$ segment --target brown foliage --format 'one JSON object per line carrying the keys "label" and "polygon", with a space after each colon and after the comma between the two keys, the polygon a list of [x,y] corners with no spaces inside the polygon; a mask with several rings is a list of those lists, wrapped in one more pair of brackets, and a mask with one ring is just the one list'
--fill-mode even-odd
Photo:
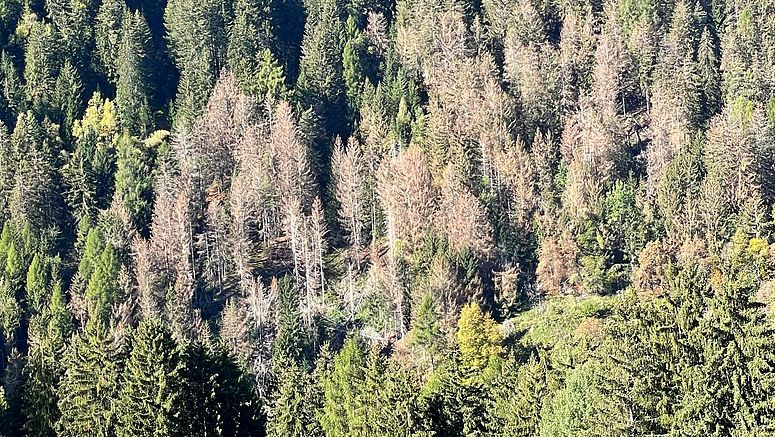
{"label": "brown foliage", "polygon": [[402,241],[408,244],[409,248],[422,239],[430,229],[432,225],[437,206],[437,193],[432,184],[432,178],[424,153],[418,145],[412,145],[407,149],[402,151],[390,158],[385,159],[380,170],[378,186],[379,196],[386,214],[388,237],[393,251],[396,241]]}
{"label": "brown foliage", "polygon": [[494,185],[502,195],[499,199],[502,205],[515,225],[524,227],[528,226],[538,203],[538,197],[536,181],[538,176],[531,156],[520,141],[494,153],[495,172],[494,179]]}
{"label": "brown foliage", "polygon": [[557,237],[549,237],[541,243],[537,271],[539,291],[551,295],[563,294],[573,292],[572,286],[578,273],[578,261],[580,254],[579,248],[567,232]]}
{"label": "brown foliage", "polygon": [[588,99],[581,99],[581,109],[567,121],[563,135],[561,149],[562,154],[569,166],[564,201],[565,210],[574,217],[590,211],[597,211],[606,189],[610,182],[621,175],[621,164],[626,155],[623,133],[618,125],[617,118],[607,119],[594,107]]}
{"label": "brown foliage", "polygon": [[449,169],[445,173],[444,182],[442,186],[439,208],[437,229],[443,232],[452,247],[457,250],[471,249],[482,257],[488,257],[493,248],[492,241],[492,230],[483,206],[461,181],[459,176]]}
{"label": "brown foliage", "polygon": [[341,139],[337,138],[333,153],[331,162],[333,181],[333,191],[340,208],[338,216],[340,225],[347,231],[349,242],[353,251],[358,252],[364,245],[367,237],[368,221],[368,176],[360,144],[357,140],[351,137],[345,150],[342,144]]}

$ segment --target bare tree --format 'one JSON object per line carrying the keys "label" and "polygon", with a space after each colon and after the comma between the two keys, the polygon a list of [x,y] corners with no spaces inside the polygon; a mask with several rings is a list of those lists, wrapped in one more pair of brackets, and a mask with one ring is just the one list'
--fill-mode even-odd
{"label": "bare tree", "polygon": [[139,309],[143,318],[156,318],[161,316],[162,304],[163,295],[161,296],[155,285],[155,274],[150,246],[148,241],[138,236],[133,239],[132,246],[132,255],[135,279],[137,283]]}
{"label": "bare tree", "polygon": [[626,112],[625,102],[626,93],[631,92],[634,84],[630,75],[632,68],[632,60],[624,44],[624,35],[619,22],[616,2],[606,2],[604,8],[605,21],[602,26],[595,54],[595,60],[592,72],[593,85],[591,96],[595,106],[599,111],[604,120],[611,122],[618,116]]}
{"label": "bare tree", "polygon": [[572,292],[574,283],[578,273],[578,259],[580,255],[580,251],[574,240],[568,233],[564,232],[558,236],[545,239],[541,244],[537,269],[539,292],[551,295]]}
{"label": "bare tree", "polygon": [[366,238],[367,221],[369,217],[367,209],[368,197],[367,170],[359,142],[355,139],[351,138],[346,149],[342,145],[341,139],[337,138],[332,156],[333,191],[340,208],[338,216],[340,224],[347,232],[351,250],[351,257],[358,266],[359,258],[358,253],[364,245]]}
{"label": "bare tree", "polygon": [[365,32],[371,45],[376,48],[378,53],[383,57],[386,55],[388,47],[389,39],[387,26],[385,18],[383,14],[370,11],[367,16],[367,23]]}

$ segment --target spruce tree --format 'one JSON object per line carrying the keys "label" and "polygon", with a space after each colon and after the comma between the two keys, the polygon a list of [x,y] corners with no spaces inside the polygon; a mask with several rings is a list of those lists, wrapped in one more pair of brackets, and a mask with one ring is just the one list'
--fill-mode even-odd
{"label": "spruce tree", "polygon": [[60,41],[53,26],[33,20],[27,29],[27,45],[25,50],[24,77],[26,85],[25,93],[32,109],[39,115],[46,115],[50,109],[51,101],[60,64],[58,53]]}
{"label": "spruce tree", "polygon": [[147,235],[151,219],[153,199],[153,151],[149,149],[149,143],[139,141],[128,135],[123,135],[118,139],[116,151],[115,194],[128,209],[134,225],[142,234]]}
{"label": "spruce tree", "polygon": [[250,90],[252,94],[260,98],[268,95],[277,98],[283,98],[287,92],[285,81],[286,77],[283,68],[273,54],[269,49],[263,49],[259,56],[256,69]]}
{"label": "spruce tree", "polygon": [[59,226],[64,211],[55,164],[54,152],[59,146],[47,129],[53,127],[45,121],[41,122],[29,112],[20,115],[12,137],[12,144],[17,155],[16,161],[18,165],[14,179],[14,186],[10,198],[11,218],[16,221],[19,229],[29,226],[37,234],[54,229]]}
{"label": "spruce tree", "polygon": [[237,0],[234,5],[235,17],[230,29],[227,50],[227,58],[230,69],[243,89],[259,98],[263,98],[266,92],[262,93],[259,72],[267,52],[272,47],[273,29],[271,20],[275,5],[273,1],[267,0]]}
{"label": "spruce tree", "polygon": [[96,49],[94,53],[94,59],[95,69],[111,83],[115,83],[118,78],[118,63],[122,39],[122,29],[125,18],[129,13],[124,1],[120,0],[106,0],[101,2],[95,19],[95,37]]}
{"label": "spruce tree", "polygon": [[[30,324],[31,347],[25,369],[26,382],[25,389],[25,431],[32,435],[55,436],[56,424],[60,416],[60,411],[57,403],[60,394],[59,384],[65,370],[65,366],[61,358],[73,329],[72,315],[67,307],[61,283],[56,272],[51,274],[53,283],[49,285],[48,305],[43,313],[34,317]],[[40,324],[40,331],[35,333],[32,327]]]}
{"label": "spruce tree", "polygon": [[188,126],[196,117],[200,115],[222,69],[226,64],[227,33],[225,23],[231,18],[226,15],[228,9],[222,0],[172,0],[167,3],[164,15],[164,24],[168,31],[167,34],[171,56],[180,73],[177,95],[175,121]]}
{"label": "spruce tree", "polygon": [[182,379],[180,375],[181,366],[177,347],[170,333],[159,320],[145,319],[132,337],[132,346],[122,378],[122,387],[120,397],[115,406],[118,418],[117,436],[156,436],[181,435],[182,427],[182,410],[186,408],[182,403]]}
{"label": "spruce tree", "polygon": [[368,53],[367,40],[364,34],[357,27],[355,17],[349,16],[345,25],[346,41],[343,47],[342,62],[343,76],[349,119],[353,121],[361,107],[362,103],[364,81],[368,72],[369,74],[367,61],[366,57]]}
{"label": "spruce tree", "polygon": [[[343,117],[346,113],[345,86],[343,77],[342,58],[343,43],[341,39],[343,26],[335,0],[322,0],[311,4],[303,38],[299,75],[296,88],[304,108],[312,108],[320,123],[320,127],[326,136],[343,135],[347,133],[346,124]],[[324,147],[319,147],[325,159],[328,155]]]}
{"label": "spruce tree", "polygon": [[411,345],[417,347],[430,361],[431,368],[433,368],[440,355],[444,350],[446,346],[446,340],[439,324],[439,317],[434,300],[430,293],[426,293],[421,302],[407,337]]}
{"label": "spruce tree", "polygon": [[322,395],[313,377],[294,361],[284,367],[278,369],[278,388],[268,415],[267,428],[267,435],[302,435],[311,437],[324,435],[316,416],[321,406]]}
{"label": "spruce tree", "polygon": [[120,392],[120,378],[123,367],[123,355],[120,347],[106,325],[99,323],[90,323],[84,332],[73,338],[65,355],[64,364],[66,369],[59,385],[59,399],[58,404],[61,415],[57,423],[58,435],[69,436],[77,436],[90,435],[102,437],[108,437],[115,434],[117,423],[116,405]]}
{"label": "spruce tree", "polygon": [[324,376],[323,386],[325,399],[319,420],[326,436],[340,437],[356,434],[362,431],[364,426],[360,401],[362,397],[360,392],[365,376],[366,355],[361,348],[356,338],[350,338],[345,343],[343,347],[335,357],[333,367],[330,372]]}
{"label": "spruce tree", "polygon": [[118,79],[116,89],[116,102],[119,121],[124,132],[141,137],[149,133],[153,126],[153,118],[150,105],[151,100],[150,89],[152,83],[150,71],[153,67],[150,63],[151,59],[151,33],[145,20],[138,10],[133,13],[126,14],[123,21],[121,31],[121,42],[118,55],[117,68]]}
{"label": "spruce tree", "polygon": [[21,111],[25,97],[25,89],[16,67],[11,56],[4,49],[0,53],[0,74],[2,78],[2,85],[0,88],[0,96],[2,96],[0,108],[0,115],[1,119],[6,126],[12,126],[16,119],[16,115]]}
{"label": "spruce tree", "polygon": [[83,103],[82,99],[83,85],[77,70],[71,63],[66,62],[60,70],[54,86],[54,94],[52,103],[56,115],[55,120],[60,124],[63,138],[70,140],[72,134],[71,127],[82,110]]}
{"label": "spruce tree", "polygon": [[262,413],[260,402],[253,391],[252,382],[231,357],[221,349],[209,349],[200,343],[194,342],[186,347],[183,353],[183,367],[180,372],[184,386],[183,395],[179,404],[185,406],[181,422],[185,425],[182,435],[264,436],[265,418]]}
{"label": "spruce tree", "polygon": [[120,265],[117,253],[110,243],[106,243],[99,257],[94,260],[93,271],[89,278],[85,292],[85,296],[88,316],[88,324],[92,324],[107,325],[112,317],[114,304],[120,301],[119,290],[117,281]]}

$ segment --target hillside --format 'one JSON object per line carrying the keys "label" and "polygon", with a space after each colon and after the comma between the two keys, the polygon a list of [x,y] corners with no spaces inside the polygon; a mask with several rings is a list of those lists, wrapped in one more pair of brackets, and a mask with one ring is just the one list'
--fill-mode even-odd
{"label": "hillside", "polygon": [[1,0],[0,13],[0,436],[569,436],[775,436],[775,0]]}

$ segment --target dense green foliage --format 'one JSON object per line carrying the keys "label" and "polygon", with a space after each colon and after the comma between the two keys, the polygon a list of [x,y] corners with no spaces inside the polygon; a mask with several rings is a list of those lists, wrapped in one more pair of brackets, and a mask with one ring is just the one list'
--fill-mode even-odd
{"label": "dense green foliage", "polygon": [[3,0],[0,11],[0,437],[19,436],[618,436],[775,436],[775,0],[101,0]]}

